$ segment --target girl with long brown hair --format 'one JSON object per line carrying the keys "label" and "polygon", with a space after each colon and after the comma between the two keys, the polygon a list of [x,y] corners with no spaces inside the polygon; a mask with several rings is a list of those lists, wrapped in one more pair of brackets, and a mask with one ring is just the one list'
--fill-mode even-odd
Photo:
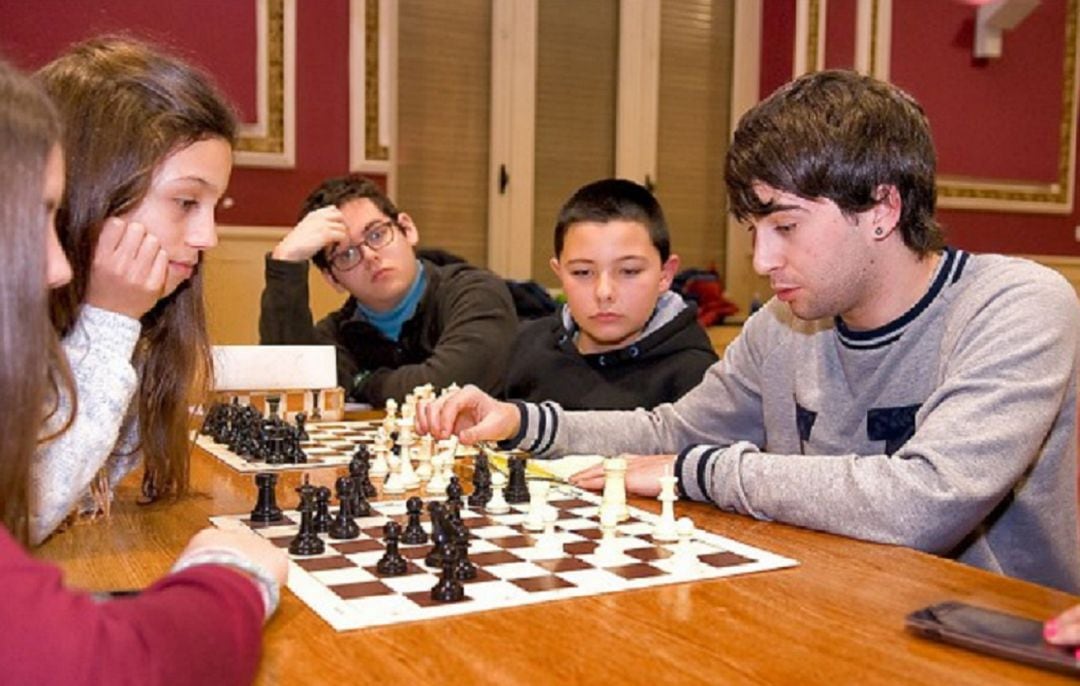
{"label": "girl with long brown hair", "polygon": [[51,303],[53,324],[62,339],[78,390],[79,405],[72,407],[62,395],[59,410],[47,421],[46,431],[54,433],[74,417],[71,428],[42,445],[34,471],[31,536],[36,543],[51,533],[74,509],[83,512],[107,511],[113,486],[142,459],[144,466],[143,499],[184,492],[187,485],[189,450],[188,424],[190,403],[201,401],[211,367],[202,296],[201,252],[217,244],[214,211],[228,181],[237,122],[204,73],[145,44],[122,38],[103,38],[76,45],[36,74],[56,105],[65,130],[68,189],[56,218],[60,239],[75,274],[70,284],[54,292]]}
{"label": "girl with long brown hair", "polygon": [[73,402],[72,390],[60,373],[57,383],[49,384],[56,334],[48,315],[48,288],[64,286],[73,275],[58,241],[54,221],[65,183],[58,117],[39,86],[0,60],[0,237],[5,265],[0,271],[0,393],[10,405],[0,416],[0,569],[4,600],[0,604],[0,624],[5,630],[0,646],[0,679],[6,683],[250,683],[258,663],[262,621],[273,609],[287,570],[285,556],[268,542],[248,533],[205,530],[194,537],[170,573],[132,599],[101,600],[62,587],[60,570],[32,559],[16,539],[26,540],[29,505],[28,496],[31,463],[43,419],[58,392]]}

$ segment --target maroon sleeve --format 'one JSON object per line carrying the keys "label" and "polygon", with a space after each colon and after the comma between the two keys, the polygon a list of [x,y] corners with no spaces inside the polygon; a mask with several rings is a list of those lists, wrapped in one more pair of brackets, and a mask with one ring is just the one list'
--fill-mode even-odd
{"label": "maroon sleeve", "polygon": [[260,595],[254,584],[240,573],[221,566],[201,565],[163,578],[137,596],[97,602],[90,595],[65,589],[59,569],[33,559],[0,527],[0,627],[4,627],[0,648],[0,680],[6,683],[63,684],[246,684],[252,682],[259,660],[264,609]]}

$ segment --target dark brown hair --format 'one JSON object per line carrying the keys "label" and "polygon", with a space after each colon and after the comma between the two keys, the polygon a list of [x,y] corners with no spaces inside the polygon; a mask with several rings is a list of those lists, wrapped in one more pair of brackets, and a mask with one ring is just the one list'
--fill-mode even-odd
{"label": "dark brown hair", "polygon": [[5,266],[0,271],[0,385],[7,408],[0,416],[0,521],[24,545],[28,539],[28,497],[30,465],[42,424],[51,354],[57,340],[47,317],[46,252],[47,211],[42,201],[45,169],[51,150],[60,143],[60,129],[56,113],[39,85],[0,60],[0,242],[4,247]]}
{"label": "dark brown hair", "polygon": [[[369,199],[379,211],[393,221],[396,227],[400,211],[377,184],[370,179],[359,174],[353,173],[325,180],[308,195],[302,206],[299,219],[303,218],[312,211],[328,206],[340,207],[347,202],[356,199]],[[312,261],[317,268],[328,272],[330,267],[325,251],[321,250],[312,255]]]}
{"label": "dark brown hair", "polygon": [[902,205],[899,227],[906,247],[921,255],[943,247],[942,231],[934,217],[936,198],[935,175],[936,157],[928,122],[922,109],[913,98],[895,86],[851,71],[832,70],[808,74],[782,87],[742,116],[727,154],[725,176],[732,213],[740,220],[769,214],[772,208],[760,201],[752,186],[758,182],[808,199],[827,198],[848,215],[868,210],[881,201],[880,188],[886,185],[896,186]]}
{"label": "dark brown hair", "polygon": [[[68,287],[54,291],[51,306],[53,322],[60,335],[66,335],[74,324],[85,295],[96,242],[105,219],[134,210],[146,195],[155,169],[174,151],[201,140],[219,138],[233,144],[236,136],[236,117],[205,74],[179,59],[140,42],[120,37],[104,37],[79,44],[37,73],[59,110],[64,129],[64,144],[67,155],[67,190],[56,221],[61,241],[73,267],[73,280]],[[187,487],[189,447],[188,424],[190,404],[204,399],[211,370],[210,348],[205,321],[200,268],[193,276],[143,317],[137,356],[141,369],[137,397],[141,446],[145,461],[144,495],[152,499],[160,492],[182,493]]]}

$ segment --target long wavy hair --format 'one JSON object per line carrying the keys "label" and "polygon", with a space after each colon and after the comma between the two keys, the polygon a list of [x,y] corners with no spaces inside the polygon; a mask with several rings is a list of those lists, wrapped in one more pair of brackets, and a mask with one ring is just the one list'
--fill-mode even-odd
{"label": "long wavy hair", "polygon": [[0,60],[0,236],[4,265],[0,272],[0,385],[7,408],[0,416],[0,522],[24,545],[28,540],[28,500],[30,465],[48,402],[50,369],[62,372],[59,377],[72,393],[73,386],[65,365],[55,366],[62,358],[55,333],[49,322],[46,277],[46,238],[48,211],[43,202],[45,168],[52,149],[60,143],[60,125],[55,111],[41,87]]}
{"label": "long wavy hair", "polygon": [[[216,138],[235,144],[237,118],[205,74],[182,60],[128,37],[108,36],[78,44],[36,74],[58,108],[63,128],[67,161],[67,189],[56,220],[61,241],[72,265],[73,279],[67,287],[55,290],[50,302],[53,325],[62,337],[71,331],[85,297],[95,248],[105,219],[135,209],[147,194],[155,169],[173,152],[198,141]],[[189,406],[205,399],[212,363],[203,302],[203,276],[198,267],[192,277],[142,317],[142,335],[135,355],[141,379],[137,395],[139,429],[145,468],[143,495],[149,501],[164,493],[182,494],[187,488],[190,445],[188,430]]]}

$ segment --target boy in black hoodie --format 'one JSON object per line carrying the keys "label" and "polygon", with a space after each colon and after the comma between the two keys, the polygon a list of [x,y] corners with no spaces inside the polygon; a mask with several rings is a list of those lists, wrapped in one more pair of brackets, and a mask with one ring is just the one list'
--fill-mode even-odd
{"label": "boy in black hoodie", "polygon": [[564,205],[557,220],[551,266],[561,282],[568,301],[554,315],[522,324],[514,344],[508,376],[506,397],[536,402],[552,399],[568,410],[649,408],[674,401],[700,382],[706,369],[718,359],[706,334],[696,320],[696,308],[668,289],[679,267],[679,256],[671,254],[668,230],[660,205],[648,190],[631,181],[607,178],[582,187]]}

